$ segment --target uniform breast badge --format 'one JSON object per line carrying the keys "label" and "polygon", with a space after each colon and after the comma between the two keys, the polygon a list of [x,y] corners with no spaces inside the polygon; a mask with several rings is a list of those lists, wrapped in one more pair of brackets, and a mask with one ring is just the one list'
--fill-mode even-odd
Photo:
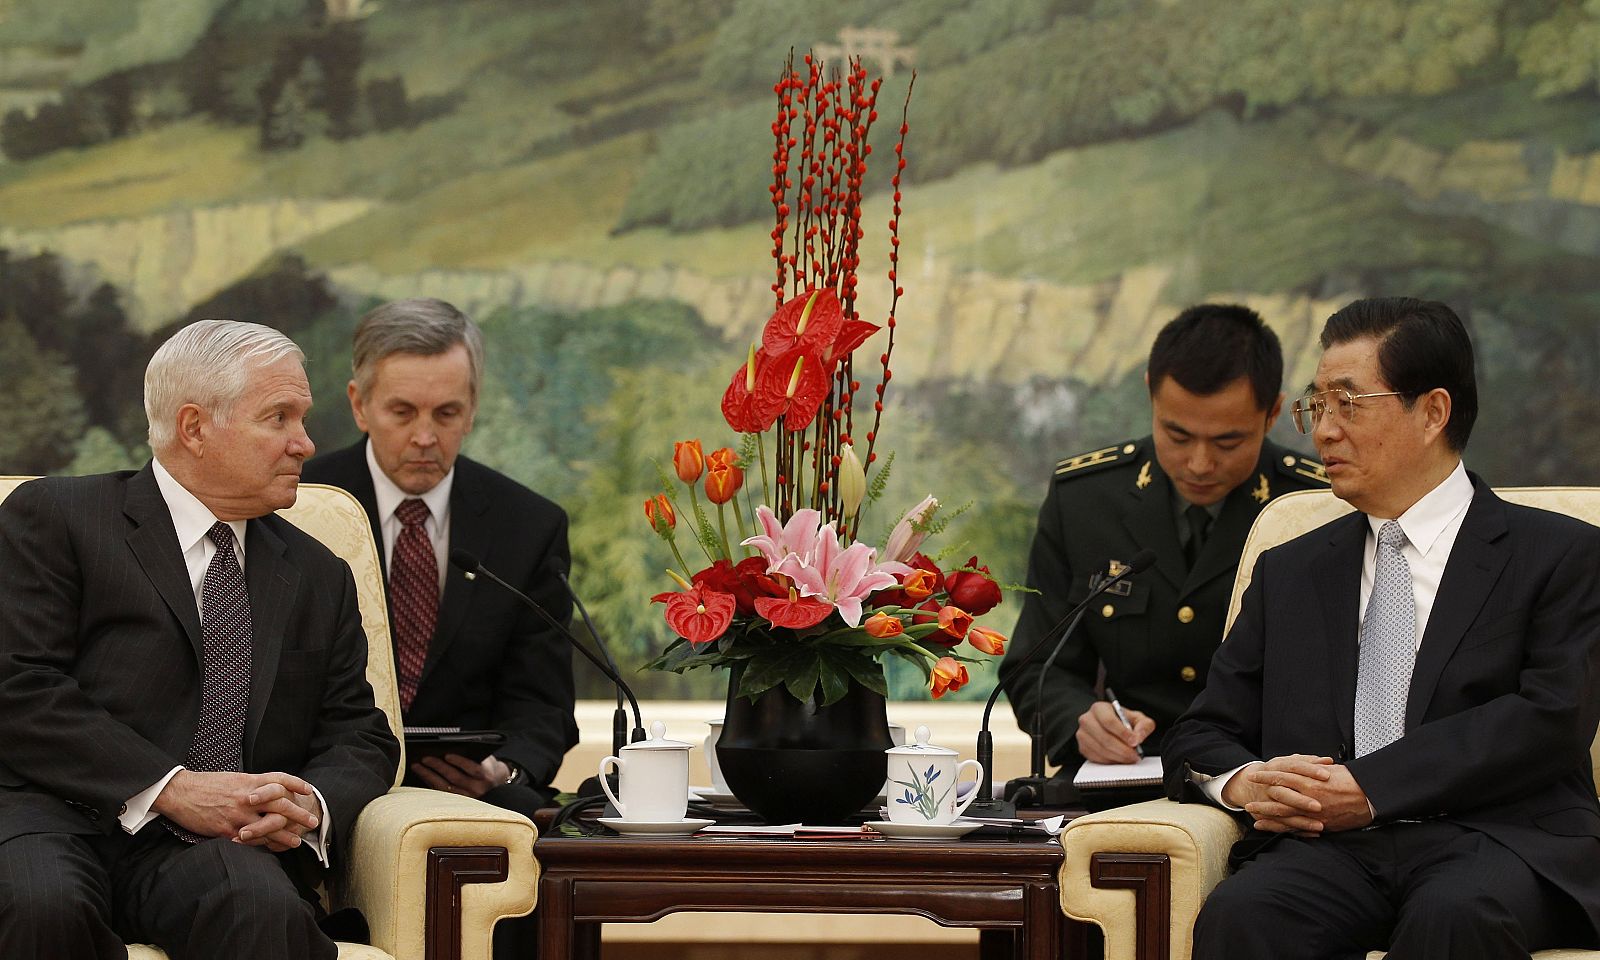
{"label": "uniform breast badge", "polygon": [[1146,461],[1141,467],[1136,479],[1135,484],[1138,489],[1142,490],[1146,488],[1152,483],[1152,479],[1150,469],[1150,461]]}
{"label": "uniform breast badge", "polygon": [[[1105,593],[1110,595],[1127,596],[1131,595],[1132,579],[1123,579],[1105,590]],[[1128,565],[1118,560],[1112,559],[1108,563],[1105,579],[1117,577],[1127,569]],[[1095,589],[1102,580],[1101,575],[1097,573],[1090,576],[1091,589]]]}
{"label": "uniform breast badge", "polygon": [[1252,492],[1252,496],[1258,503],[1265,504],[1270,500],[1271,496],[1270,487],[1267,479],[1264,474],[1258,474],[1258,483],[1256,487]]}

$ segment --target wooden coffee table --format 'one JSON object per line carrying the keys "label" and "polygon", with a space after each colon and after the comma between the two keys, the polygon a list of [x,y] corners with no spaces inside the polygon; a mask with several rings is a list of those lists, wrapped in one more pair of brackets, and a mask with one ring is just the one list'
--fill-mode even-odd
{"label": "wooden coffee table", "polygon": [[648,922],[682,911],[919,915],[946,926],[978,928],[983,959],[1051,960],[1084,956],[1088,928],[1063,916],[1057,880],[1063,853],[1058,843],[1038,833],[1021,840],[928,841],[695,836],[655,838],[582,837],[541,834],[534,849],[541,871],[538,907],[541,958],[598,958],[601,924],[608,922]]}

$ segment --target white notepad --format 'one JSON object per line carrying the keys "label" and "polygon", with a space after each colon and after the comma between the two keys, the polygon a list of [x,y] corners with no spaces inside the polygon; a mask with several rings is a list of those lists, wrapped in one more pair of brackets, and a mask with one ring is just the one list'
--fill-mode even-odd
{"label": "white notepad", "polygon": [[1162,765],[1159,756],[1147,755],[1134,764],[1107,764],[1085,761],[1074,777],[1074,785],[1080,788],[1095,788],[1157,786],[1162,782]]}

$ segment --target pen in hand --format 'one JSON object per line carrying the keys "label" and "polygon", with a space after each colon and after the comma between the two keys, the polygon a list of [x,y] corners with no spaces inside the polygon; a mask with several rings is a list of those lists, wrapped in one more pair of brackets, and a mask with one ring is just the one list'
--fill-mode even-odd
{"label": "pen in hand", "polygon": [[[1125,728],[1131,733],[1134,729],[1111,687],[1105,687],[1105,693],[1118,718]],[[1140,758],[1144,757],[1144,752],[1141,745],[1135,743],[1134,748]]]}

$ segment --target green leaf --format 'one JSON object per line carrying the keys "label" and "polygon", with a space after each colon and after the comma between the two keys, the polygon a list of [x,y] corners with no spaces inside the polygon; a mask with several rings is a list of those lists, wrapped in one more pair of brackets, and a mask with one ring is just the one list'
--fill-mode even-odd
{"label": "green leaf", "polygon": [[822,694],[821,705],[826,706],[839,701],[848,692],[850,676],[848,671],[840,666],[831,655],[825,655],[821,660],[821,668],[819,672],[819,682]]}
{"label": "green leaf", "polygon": [[821,667],[820,659],[814,648],[806,648],[804,657],[796,658],[799,662],[795,664],[796,669],[792,670],[785,680],[785,685],[788,690],[797,700],[806,701],[814,696],[817,689]]}
{"label": "green leaf", "polygon": [[888,690],[882,667],[876,660],[857,656],[840,657],[839,662],[855,681],[863,687],[881,695],[887,696]]}

